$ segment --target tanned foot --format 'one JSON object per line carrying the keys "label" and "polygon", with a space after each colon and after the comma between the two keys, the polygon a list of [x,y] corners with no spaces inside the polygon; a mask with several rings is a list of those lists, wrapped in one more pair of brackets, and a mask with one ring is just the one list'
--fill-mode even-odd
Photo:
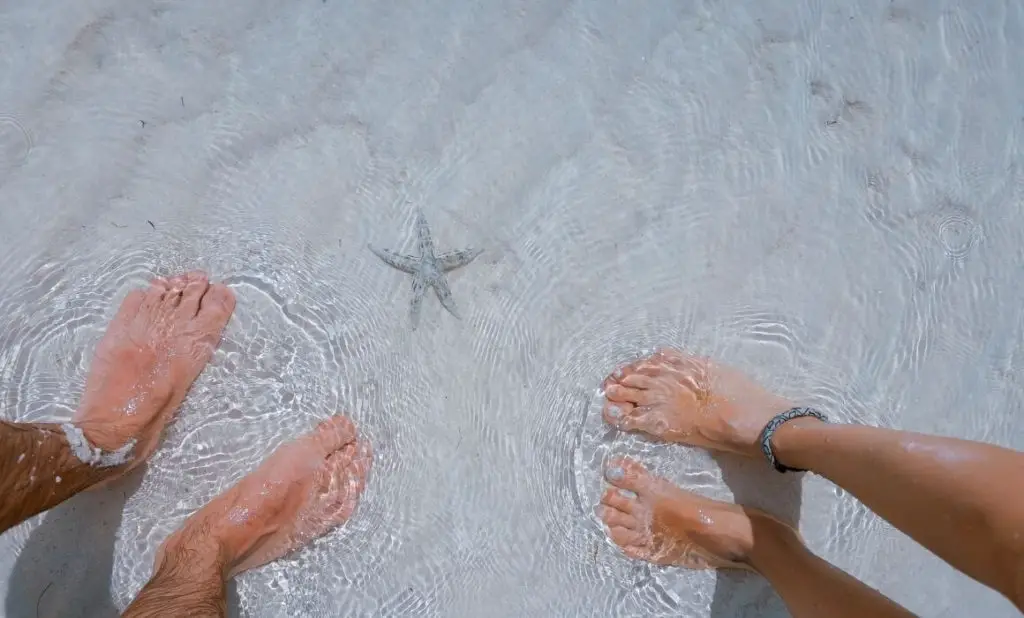
{"label": "tanned foot", "polygon": [[[219,549],[224,571],[228,577],[273,561],[302,546],[348,520],[353,513],[366,482],[373,455],[368,443],[357,438],[356,427],[345,416],[335,416],[323,422],[312,432],[281,446],[253,472],[191,516],[182,527],[165,542],[165,548],[181,544]],[[157,555],[157,565],[161,564],[164,547]]]}
{"label": "tanned foot", "polygon": [[191,272],[168,279],[155,279],[148,289],[129,293],[96,349],[80,405],[73,419],[93,446],[109,451],[115,451],[135,439],[129,468],[138,465],[155,450],[164,427],[182,402],[192,384],[208,362],[235,307],[235,297],[227,287],[210,283],[203,272]]}
{"label": "tanned foot", "polygon": [[607,527],[610,537],[629,557],[667,566],[678,566],[695,569],[722,568],[752,569],[748,563],[755,539],[755,533],[770,529],[774,533],[797,535],[795,531],[760,511],[705,498],[683,490],[664,479],[652,475],[636,461],[626,458],[612,463],[606,471],[606,478],[613,486],[605,492],[598,512]]}
{"label": "tanned foot", "polygon": [[769,392],[739,371],[704,358],[690,356],[676,350],[667,349],[620,368],[605,380],[604,387],[607,402],[603,414],[605,421],[624,430],[640,432],[657,439],[751,456],[760,456],[758,441],[759,434],[771,418],[793,406],[791,402]]}

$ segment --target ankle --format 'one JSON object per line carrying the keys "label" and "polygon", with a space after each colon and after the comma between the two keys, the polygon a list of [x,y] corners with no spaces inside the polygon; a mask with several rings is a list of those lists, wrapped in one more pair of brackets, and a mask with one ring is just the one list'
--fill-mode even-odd
{"label": "ankle", "polygon": [[209,572],[216,571],[225,581],[232,564],[229,552],[225,546],[204,521],[190,518],[182,527],[165,540],[158,550],[156,569],[171,568],[179,563],[190,564],[196,571]]}
{"label": "ankle", "polygon": [[778,462],[790,468],[805,470],[813,470],[813,462],[809,460],[807,447],[821,440],[820,432],[828,427],[827,423],[812,417],[804,417],[791,420],[781,425],[775,432],[771,439],[771,445],[775,456]]}
{"label": "ankle", "polygon": [[748,514],[753,535],[753,544],[746,561],[751,567],[762,574],[773,567],[807,551],[799,534],[796,530],[765,513],[751,510]]}

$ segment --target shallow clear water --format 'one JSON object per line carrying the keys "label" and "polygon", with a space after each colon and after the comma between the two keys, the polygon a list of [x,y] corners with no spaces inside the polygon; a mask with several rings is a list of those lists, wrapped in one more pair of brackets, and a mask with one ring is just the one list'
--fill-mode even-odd
{"label": "shallow clear water", "polygon": [[[236,9],[206,3],[95,1],[46,6],[0,2],[0,42],[19,51],[0,60],[0,415],[19,420],[67,418],[81,392],[91,351],[124,294],[153,276],[198,267],[233,286],[239,305],[212,364],[200,378],[144,476],[73,500],[0,537],[0,589],[9,615],[106,615],[124,607],[148,578],[155,547],[191,512],[250,470],[279,444],[337,410],[348,411],[374,443],[376,459],[368,490],[353,521],[294,556],[238,578],[232,608],[244,616],[780,616],[784,608],[759,577],[651,568],[626,560],[604,538],[593,515],[604,457],[628,451],[687,488],[764,507],[796,522],[815,551],[925,616],[1016,616],[1008,603],[946,566],[824,481],[772,476],[762,467],[609,432],[598,419],[597,386],[616,365],[658,345],[675,345],[718,357],[839,419],[984,440],[1024,449],[1022,358],[1022,143],[1024,88],[1013,63],[1024,40],[1024,9],[1019,2],[687,3],[551,2],[251,3]],[[418,330],[409,329],[410,280],[369,253],[366,243],[412,251],[414,209],[423,208],[441,250],[480,246],[484,255],[449,277],[461,322],[428,296]]]}

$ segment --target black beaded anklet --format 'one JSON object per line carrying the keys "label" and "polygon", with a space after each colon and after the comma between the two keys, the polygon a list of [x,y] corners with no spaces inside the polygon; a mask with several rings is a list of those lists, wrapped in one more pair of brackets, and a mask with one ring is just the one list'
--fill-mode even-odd
{"label": "black beaded anklet", "polygon": [[771,442],[771,438],[781,425],[793,419],[804,417],[814,417],[824,422],[828,422],[827,416],[809,407],[795,407],[772,418],[761,432],[759,439],[761,449],[770,464],[779,472],[783,473],[791,471],[796,472],[802,472],[806,470],[791,468],[780,463],[775,456]]}

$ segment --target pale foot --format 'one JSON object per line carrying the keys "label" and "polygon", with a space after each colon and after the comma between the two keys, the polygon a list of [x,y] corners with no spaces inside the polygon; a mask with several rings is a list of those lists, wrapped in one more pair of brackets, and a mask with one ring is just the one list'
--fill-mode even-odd
{"label": "pale foot", "polygon": [[759,434],[772,417],[793,407],[793,403],[768,391],[734,368],[717,364],[708,359],[690,356],[676,350],[667,349],[620,368],[605,380],[604,387],[607,403],[603,412],[605,421],[624,430],[640,432],[658,439],[751,456],[760,456]]}
{"label": "pale foot", "polygon": [[148,289],[129,293],[96,349],[80,405],[73,418],[93,446],[112,452],[135,440],[129,467],[137,466],[155,450],[163,429],[185,397],[191,385],[209,361],[235,306],[234,295],[226,286],[209,283],[205,273],[191,272],[168,280],[155,279]]}
{"label": "pale foot", "polygon": [[[273,561],[302,546],[348,520],[354,511],[365,485],[373,455],[368,443],[358,439],[353,423],[341,415],[323,421],[313,432],[281,446],[253,472],[191,516],[179,531],[173,534],[164,544],[189,543],[219,548],[224,571],[228,577]],[[161,549],[157,557],[158,566],[165,550]]]}
{"label": "pale foot", "polygon": [[709,499],[683,490],[664,479],[653,476],[639,463],[626,458],[612,463],[606,471],[606,478],[613,486],[604,493],[599,512],[611,538],[627,556],[661,565],[679,566],[693,569],[726,568],[752,569],[748,562],[754,545],[756,531],[771,529],[773,533],[797,535],[795,531],[760,511]]}

